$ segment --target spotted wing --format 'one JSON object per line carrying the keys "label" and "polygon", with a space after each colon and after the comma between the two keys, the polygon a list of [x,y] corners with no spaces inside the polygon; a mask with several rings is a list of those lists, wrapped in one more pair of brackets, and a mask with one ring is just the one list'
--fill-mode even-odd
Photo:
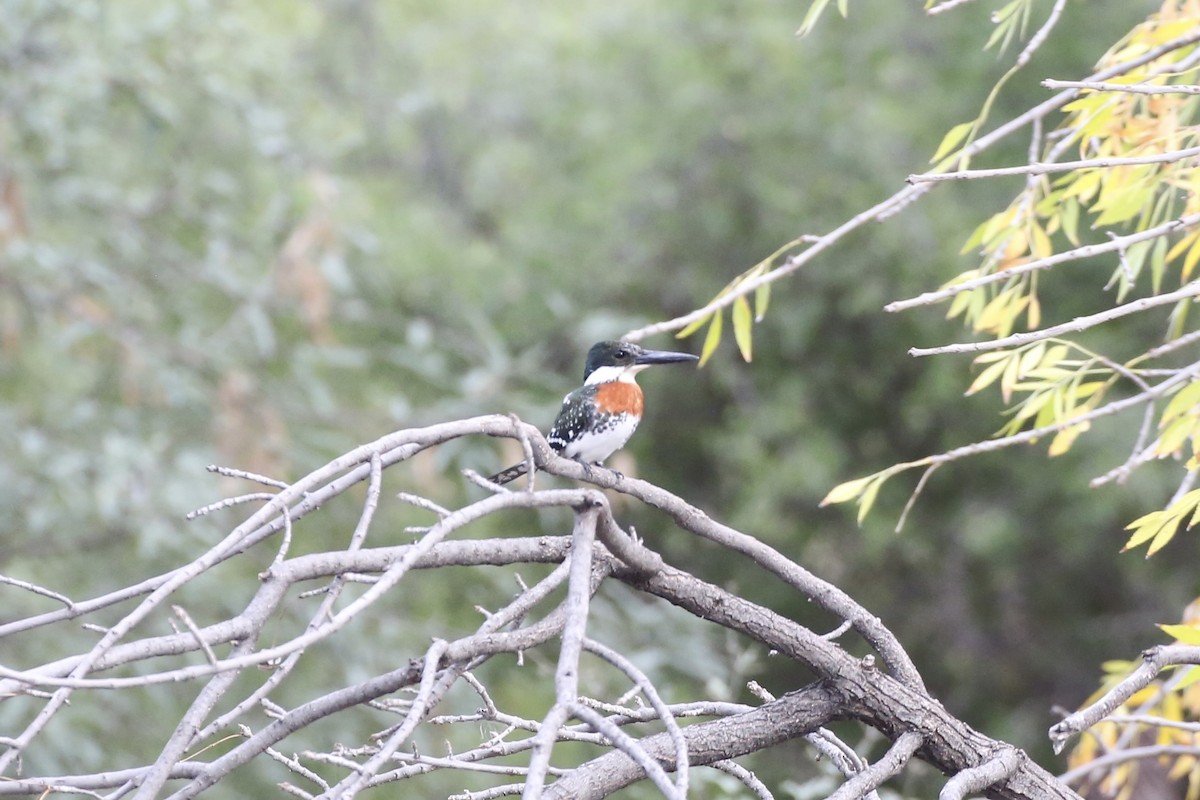
{"label": "spotted wing", "polygon": [[576,456],[569,446],[579,441],[583,433],[594,427],[596,408],[594,400],[597,389],[596,385],[585,385],[567,395],[556,419],[549,431],[547,439],[553,449],[569,457]]}

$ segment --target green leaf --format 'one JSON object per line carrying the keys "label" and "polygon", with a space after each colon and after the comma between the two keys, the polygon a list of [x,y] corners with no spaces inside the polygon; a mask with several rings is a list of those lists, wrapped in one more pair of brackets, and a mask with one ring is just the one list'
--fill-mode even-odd
{"label": "green leaf", "polygon": [[1077,247],[1081,245],[1078,234],[1079,208],[1079,202],[1073,198],[1070,198],[1061,205],[1061,211],[1060,218],[1063,232],[1071,244]]}
{"label": "green leaf", "polygon": [[860,496],[866,487],[877,476],[873,475],[844,482],[834,487],[819,504],[822,507],[833,504],[843,503],[855,499]]}
{"label": "green leaf", "polygon": [[1048,449],[1048,456],[1055,457],[1069,451],[1075,440],[1078,436],[1089,428],[1090,424],[1085,422],[1062,429],[1055,436]]}
{"label": "green leaf", "polygon": [[699,365],[703,367],[715,351],[720,342],[723,322],[723,314],[719,311],[713,314],[712,318],[702,349]]}
{"label": "green leaf", "polygon": [[870,483],[862,494],[859,503],[859,510],[857,516],[857,521],[860,526],[873,505],[879,491],[885,480],[885,476],[880,476],[878,479]]}
{"label": "green leaf", "polygon": [[1152,287],[1155,294],[1160,293],[1163,279],[1166,268],[1166,256],[1168,240],[1164,237],[1160,237],[1154,241],[1153,247],[1150,256],[1150,267],[1152,279]]}
{"label": "green leaf", "polygon": [[1172,684],[1176,692],[1181,692],[1188,687],[1200,680],[1200,667],[1193,666],[1186,672],[1182,678],[1172,679]]}
{"label": "green leaf", "polygon": [[677,339],[681,339],[686,338],[694,333],[710,321],[712,314],[699,318],[688,325],[675,335]]}
{"label": "green leaf", "polygon": [[1195,417],[1186,416],[1177,419],[1167,425],[1160,437],[1155,449],[1156,454],[1160,456],[1168,456],[1179,450],[1196,431],[1198,421]]}
{"label": "green leaf", "polygon": [[1150,241],[1144,241],[1133,244],[1126,249],[1125,256],[1125,267],[1128,277],[1131,282],[1136,281],[1144,265],[1151,243]]}
{"label": "green leaf", "polygon": [[[1152,187],[1142,184],[1113,192],[1111,196],[1105,198],[1103,210],[1093,223],[1093,227],[1096,228],[1128,221],[1139,213],[1150,199],[1152,194]],[[1100,208],[1099,203],[1093,210]]]}
{"label": "green leaf", "polygon": [[1018,377],[1023,377],[1027,375],[1041,363],[1046,350],[1046,344],[1044,341],[1037,343],[1020,356],[1020,364],[1018,368]]}
{"label": "green leaf", "polygon": [[1143,516],[1128,525],[1125,529],[1134,531],[1122,549],[1123,552],[1130,550],[1143,544],[1158,535],[1161,530],[1167,527],[1169,522],[1171,530],[1178,524],[1179,519],[1170,515],[1165,511],[1159,510]]}
{"label": "green leaf", "polygon": [[1171,541],[1189,513],[1193,517],[1187,524],[1188,529],[1197,523],[1196,513],[1200,508],[1200,488],[1189,492],[1173,504],[1164,509],[1148,513],[1126,526],[1126,530],[1135,531],[1122,549],[1126,551],[1149,542],[1146,557],[1150,557]]}
{"label": "green leaf", "polygon": [[1163,411],[1160,423],[1161,428],[1181,416],[1193,410],[1200,402],[1200,381],[1193,381],[1174,395]]}
{"label": "green leaf", "polygon": [[[981,372],[965,392],[965,396],[971,396],[997,380],[1004,372],[1008,365],[1008,359],[999,360],[990,365]],[[1008,352],[1004,355],[1010,355]]]}
{"label": "green leaf", "polygon": [[822,12],[828,4],[829,0],[814,0],[795,35],[801,37],[808,35],[813,29]]}
{"label": "green leaf", "polygon": [[755,290],[755,322],[761,322],[764,318],[769,304],[771,284],[764,284]]}
{"label": "green leaf", "polygon": [[1158,627],[1177,641],[1183,644],[1193,646],[1200,645],[1200,628],[1191,625],[1179,624],[1159,624]]}
{"label": "green leaf", "polygon": [[743,294],[735,300],[732,311],[732,320],[735,340],[743,358],[747,362],[752,361],[752,333],[753,317],[749,303]]}
{"label": "green leaf", "polygon": [[1198,260],[1200,260],[1200,237],[1197,237],[1196,243],[1191,246],[1185,258],[1181,272],[1181,281],[1185,282],[1189,280]]}
{"label": "green leaf", "polygon": [[942,140],[930,161],[935,162],[941,159],[947,155],[963,141],[974,126],[976,122],[972,121],[959,124],[951,127]]}
{"label": "green leaf", "polygon": [[1183,299],[1175,306],[1170,314],[1167,341],[1172,341],[1181,337],[1186,329],[1186,323],[1188,312],[1192,304],[1191,299]]}

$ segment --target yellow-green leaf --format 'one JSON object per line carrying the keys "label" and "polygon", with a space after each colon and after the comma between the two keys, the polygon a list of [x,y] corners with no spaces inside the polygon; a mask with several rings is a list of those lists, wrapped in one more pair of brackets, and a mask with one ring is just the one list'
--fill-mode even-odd
{"label": "yellow-green leaf", "polygon": [[720,342],[723,323],[723,314],[719,311],[714,313],[703,345],[699,365],[703,367],[715,351]]}
{"label": "yellow-green leaf", "polygon": [[800,27],[795,34],[798,36],[805,36],[812,31],[822,12],[828,4],[829,0],[814,0],[804,18]]}
{"label": "yellow-green leaf", "polygon": [[1037,343],[1028,349],[1020,358],[1020,365],[1018,371],[1018,377],[1024,377],[1040,364],[1047,348],[1045,341]]}
{"label": "yellow-green leaf", "polygon": [[966,254],[982,244],[989,230],[991,219],[988,219],[978,225],[964,243],[960,251],[960,255]]}
{"label": "yellow-green leaf", "polygon": [[735,341],[743,358],[747,362],[752,361],[752,333],[753,317],[749,303],[743,294],[735,300],[732,311],[732,319]]}
{"label": "yellow-green leaf", "polygon": [[1061,207],[1061,223],[1063,232],[1072,245],[1077,247],[1081,244],[1078,235],[1079,204],[1074,198],[1070,198],[1063,203]]}
{"label": "yellow-green leaf", "polygon": [[1182,644],[1195,646],[1200,644],[1200,627],[1196,627],[1191,625],[1177,624],[1158,624],[1159,628]]}
{"label": "yellow-green leaf", "polygon": [[699,318],[688,325],[675,335],[677,339],[686,338],[694,333],[711,320],[711,314]]}
{"label": "yellow-green leaf", "polygon": [[1128,525],[1126,529],[1134,532],[1121,550],[1126,551],[1133,549],[1145,543],[1158,535],[1161,530],[1168,527],[1172,530],[1179,524],[1179,519],[1161,510],[1144,515]]}
{"label": "yellow-green leaf", "polygon": [[1059,344],[1055,344],[1048,349],[1044,358],[1040,366],[1044,367],[1059,365],[1067,356],[1069,352],[1069,348],[1065,345]]}
{"label": "yellow-green leaf", "polygon": [[985,368],[975,379],[965,393],[966,397],[972,395],[985,388],[999,378],[1008,365],[1008,360],[999,360]]}
{"label": "yellow-green leaf", "polygon": [[764,319],[769,303],[771,285],[767,283],[759,287],[755,291],[755,321],[760,322]]}
{"label": "yellow-green leaf", "polygon": [[[1152,195],[1152,187],[1142,184],[1105,193],[1104,203],[1102,212],[1093,223],[1093,227],[1101,227],[1127,221],[1140,213]],[[1095,208],[1100,207],[1099,202]]]}
{"label": "yellow-green leaf", "polygon": [[1052,244],[1044,229],[1040,226],[1035,224],[1031,226],[1030,237],[1030,246],[1032,254],[1035,258],[1041,259],[1050,256],[1053,252]]}
{"label": "yellow-green leaf", "polygon": [[1160,427],[1164,426],[1181,416],[1193,410],[1200,402],[1200,381],[1193,381],[1174,395],[1163,412],[1160,423]]}
{"label": "yellow-green leaf", "polygon": [[935,162],[947,155],[963,141],[974,126],[975,121],[958,124],[950,128],[936,150],[930,161]]}
{"label": "yellow-green leaf", "polygon": [[880,477],[868,485],[862,495],[859,501],[859,508],[857,516],[857,522],[861,525],[873,504],[877,496],[878,492],[884,481],[884,477]]}
{"label": "yellow-green leaf", "polygon": [[1180,239],[1172,246],[1167,255],[1167,261],[1172,262],[1191,247],[1200,236],[1200,231],[1193,231]]}
{"label": "yellow-green leaf", "polygon": [[820,506],[842,503],[855,499],[861,494],[868,484],[876,476],[866,476],[868,477],[851,480],[835,486],[820,502]]}
{"label": "yellow-green leaf", "polygon": [[1173,539],[1177,530],[1177,526],[1164,526],[1150,544],[1146,553],[1146,558],[1148,558],[1156,553],[1160,550]]}
{"label": "yellow-green leaf", "polygon": [[1192,666],[1183,677],[1172,681],[1173,686],[1177,692],[1181,692],[1188,687],[1200,680],[1200,667]]}
{"label": "yellow-green leaf", "polygon": [[1197,523],[1196,515],[1200,508],[1200,489],[1194,489],[1165,509],[1146,514],[1128,525],[1125,529],[1135,531],[1122,550],[1128,550],[1148,542],[1147,558],[1162,548],[1174,537],[1182,522],[1191,514],[1192,518],[1187,525],[1188,529]]}
{"label": "yellow-green leaf", "polygon": [[1196,431],[1198,421],[1195,417],[1185,416],[1172,421],[1163,432],[1155,449],[1156,454],[1161,457],[1169,456],[1179,450],[1187,440],[1189,436],[1193,435]]}
{"label": "yellow-green leaf", "polygon": [[1152,289],[1153,293],[1157,294],[1161,292],[1162,283],[1166,268],[1166,262],[1165,257],[1168,242],[1166,238],[1159,238],[1153,242],[1149,257],[1152,280]]}
{"label": "yellow-green leaf", "polygon": [[1031,293],[1029,296],[1029,303],[1027,309],[1027,326],[1029,330],[1035,330],[1040,327],[1041,317],[1041,309],[1040,302],[1036,294]]}
{"label": "yellow-green leaf", "polygon": [[1052,441],[1047,453],[1051,457],[1059,456],[1068,451],[1073,444],[1076,438],[1090,427],[1090,423],[1085,422],[1065,428],[1057,433]]}
{"label": "yellow-green leaf", "polygon": [[946,315],[946,319],[952,319],[958,316],[967,310],[982,303],[983,293],[979,290],[969,291],[958,293],[952,301]]}
{"label": "yellow-green leaf", "polygon": [[1166,341],[1172,341],[1181,337],[1186,329],[1186,323],[1189,310],[1192,304],[1191,299],[1184,299],[1174,306],[1169,317],[1168,333],[1166,337]]}
{"label": "yellow-green leaf", "polygon": [[1198,235],[1195,243],[1190,249],[1184,261],[1181,271],[1181,282],[1186,282],[1189,280],[1198,260],[1200,260],[1200,235]]}

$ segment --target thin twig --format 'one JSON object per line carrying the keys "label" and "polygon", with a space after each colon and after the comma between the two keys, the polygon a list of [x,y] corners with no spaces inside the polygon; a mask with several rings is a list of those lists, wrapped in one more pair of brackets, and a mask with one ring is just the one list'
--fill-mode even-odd
{"label": "thin twig", "polygon": [[1056,753],[1060,752],[1068,739],[1074,734],[1091,727],[1111,714],[1137,692],[1149,685],[1163,669],[1169,666],[1184,664],[1200,664],[1200,647],[1180,645],[1164,645],[1148,649],[1142,654],[1142,663],[1095,702],[1063,719],[1050,728],[1049,736]]}
{"label": "thin twig", "polygon": [[897,534],[902,531],[904,525],[908,515],[933,473],[940,465],[935,463],[930,465],[923,473],[909,497],[900,515],[894,530]]}
{"label": "thin twig", "polygon": [[[679,789],[677,784],[672,784],[661,764],[634,739],[595,711],[580,703],[574,702],[568,707],[568,713],[587,723],[605,736],[618,750],[631,758],[646,774],[664,796],[670,800],[686,800],[686,792]],[[686,741],[682,745],[686,753]]]}
{"label": "thin twig", "polygon": [[926,15],[933,16],[966,4],[974,0],[943,0],[936,5],[932,6],[925,10]]}
{"label": "thin twig", "polygon": [[578,697],[579,660],[583,649],[590,596],[589,583],[594,540],[598,515],[596,507],[577,509],[573,534],[567,597],[564,603],[565,624],[555,676],[555,703],[547,714],[540,730],[535,736],[526,785],[522,795],[525,800],[537,800],[542,791],[553,745],[559,729],[567,720],[572,706],[576,704]]}
{"label": "thin twig", "polygon": [[1156,416],[1156,403],[1147,403],[1130,456],[1120,465],[1089,481],[1089,487],[1096,488],[1114,479],[1118,483],[1124,483],[1137,467],[1155,458],[1155,451],[1153,446],[1147,446],[1154,427]]}
{"label": "thin twig", "polygon": [[679,796],[686,797],[688,790],[688,759],[687,744],[679,725],[669,707],[662,699],[652,682],[630,661],[616,651],[596,641],[585,638],[582,644],[584,649],[597,655],[623,672],[636,686],[652,707],[665,727],[675,747],[675,768],[676,772],[675,789]]}
{"label": "thin twig", "polygon": [[396,494],[396,499],[407,504],[433,512],[440,518],[448,516],[451,512],[431,500],[422,496],[406,492],[400,492]]}
{"label": "thin twig", "polygon": [[1144,83],[1128,84],[1100,81],[1078,81],[1046,79],[1041,82],[1042,87],[1053,89],[1076,89],[1105,92],[1119,92],[1151,95],[1166,94],[1182,94],[1195,95],[1200,94],[1200,85],[1190,84],[1157,85]]}
{"label": "thin twig", "polygon": [[1077,333],[1107,322],[1164,305],[1173,304],[1200,294],[1200,280],[1193,280],[1174,292],[1142,298],[1095,314],[1078,317],[1066,323],[1037,330],[984,341],[959,343],[931,348],[909,348],[909,356],[918,357],[943,354],[990,351],[1019,346],[1033,342],[1058,337],[1064,334]]}
{"label": "thin twig", "polygon": [[1194,758],[1200,755],[1200,749],[1191,745],[1167,744],[1128,748],[1114,751],[1098,757],[1087,763],[1062,773],[1058,777],[1064,783],[1071,784],[1083,779],[1093,772],[1132,761],[1154,760],[1171,755],[1188,756]]}
{"label": "thin twig", "polygon": [[1125,166],[1133,166],[1176,162],[1200,155],[1200,146],[1186,149],[1142,156],[1105,158],[1053,163],[1035,163],[1019,166],[988,169],[969,169],[952,172],[913,174],[906,179],[910,184],[931,183],[1022,175],[1041,175],[1089,169],[1104,169]]}
{"label": "thin twig", "polygon": [[1014,68],[1021,68],[1025,66],[1037,51],[1044,43],[1052,30],[1059,20],[1066,4],[1066,0],[1056,0],[1046,20],[1030,39],[1028,43],[1018,55],[1014,62]]}
{"label": "thin twig", "polygon": [[172,609],[176,615],[183,623],[188,630],[193,636],[198,645],[204,653],[206,658],[210,664],[216,664],[218,659],[215,653],[188,612],[180,605],[173,605]]}
{"label": "thin twig", "polygon": [[431,705],[434,683],[440,663],[448,647],[448,641],[436,639],[424,656],[420,682],[408,713],[403,722],[373,756],[364,763],[350,776],[322,793],[321,797],[330,800],[355,797],[391,758],[396,751],[411,736]]}
{"label": "thin twig", "polygon": [[774,800],[774,797],[767,786],[758,779],[753,772],[731,760],[722,760],[711,763],[708,766],[726,773],[734,777],[754,793],[759,800]]}
{"label": "thin twig", "polygon": [[[823,235],[799,237],[796,242],[812,242],[809,248],[788,258],[778,267],[752,279],[739,283],[735,290],[722,294],[702,307],[682,316],[632,330],[622,337],[636,342],[654,334],[678,330],[724,309],[743,297],[797,270],[850,233],[869,222],[886,218],[897,209],[904,208],[927,191],[925,185],[910,185]],[[961,159],[969,159],[1021,128],[1056,111],[1079,96],[1080,89],[1067,89],[973,141],[958,154]],[[1133,59],[1107,68],[1092,75],[1088,80],[1105,80],[1128,72],[1200,40],[1200,29],[1177,37]],[[942,174],[932,170],[921,176],[911,176],[921,179]]]}
{"label": "thin twig", "polygon": [[885,781],[898,773],[924,742],[924,736],[913,731],[908,731],[899,736],[883,757],[842,784],[836,791],[829,795],[828,800],[855,800],[876,789]]}
{"label": "thin twig", "polygon": [[939,290],[927,292],[909,299],[891,302],[884,306],[885,311],[896,312],[924,305],[934,304],[953,297],[963,292],[970,291],[990,284],[1009,280],[1014,277],[1050,268],[1059,264],[1088,258],[1110,252],[1117,252],[1141,241],[1150,241],[1179,230],[1185,230],[1200,223],[1200,212],[1169,221],[1158,226],[1124,236],[1117,236],[1104,243],[1085,245],[1044,258],[1017,265],[1002,271],[959,282]]}
{"label": "thin twig", "polygon": [[1154,359],[1175,351],[1176,350],[1200,341],[1200,329],[1184,335],[1151,349],[1139,357],[1138,361]]}
{"label": "thin twig", "polygon": [[32,593],[52,599],[64,605],[67,610],[76,610],[76,605],[70,598],[65,595],[30,582],[10,577],[4,575],[0,575],[0,584],[8,585],[28,591]]}
{"label": "thin twig", "polygon": [[289,758],[273,748],[268,747],[264,751],[269,757],[282,764],[291,771],[304,778],[320,786],[323,790],[327,790],[329,786],[328,782],[321,776],[317,773],[305,767],[294,757]]}
{"label": "thin twig", "polygon": [[280,489],[289,489],[289,484],[285,482],[252,472],[239,469],[212,464],[206,467],[206,471],[228,477],[248,480]]}
{"label": "thin twig", "polygon": [[276,496],[272,493],[258,492],[227,498],[192,511],[185,515],[185,519],[190,521],[202,516],[237,505],[257,501],[269,501]]}

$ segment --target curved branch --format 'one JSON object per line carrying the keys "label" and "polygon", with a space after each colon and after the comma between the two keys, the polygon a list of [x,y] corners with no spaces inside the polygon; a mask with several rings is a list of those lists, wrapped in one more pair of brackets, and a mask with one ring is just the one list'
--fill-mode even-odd
{"label": "curved branch", "polygon": [[939,793],[939,800],[962,800],[969,794],[980,792],[1008,777],[1018,768],[1023,755],[1015,749],[1006,747],[989,760],[971,768],[962,771],[950,778]]}
{"label": "curved branch", "polygon": [[[808,734],[837,717],[839,707],[836,696],[825,683],[814,683],[745,713],[708,722],[694,724],[683,729],[690,764],[705,765],[752,752]],[[545,789],[543,800],[599,800],[645,777],[641,768],[621,751],[614,751],[581,765]],[[674,746],[668,733],[643,738],[638,744],[668,770],[675,770]]]}
{"label": "curved branch", "polygon": [[855,800],[877,789],[882,783],[900,772],[924,741],[922,735],[912,730],[900,735],[889,749],[883,758],[856,774],[829,796],[828,800]]}
{"label": "curved branch", "polygon": [[1094,703],[1068,716],[1050,728],[1049,735],[1056,753],[1060,752],[1068,739],[1073,735],[1091,727],[1109,715],[1136,693],[1150,684],[1162,670],[1170,666],[1188,664],[1200,664],[1200,647],[1181,645],[1163,645],[1143,651],[1141,664]]}

